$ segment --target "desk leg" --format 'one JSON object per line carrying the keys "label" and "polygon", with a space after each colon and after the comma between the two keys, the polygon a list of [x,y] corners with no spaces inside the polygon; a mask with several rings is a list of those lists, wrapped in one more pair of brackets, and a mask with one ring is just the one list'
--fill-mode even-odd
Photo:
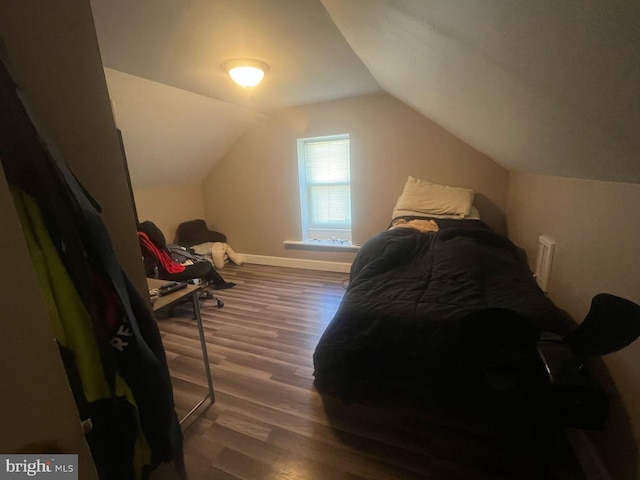
{"label": "desk leg", "polygon": [[201,315],[199,300],[199,291],[195,291],[192,295],[192,299],[196,322],[198,328],[206,376],[208,384],[208,394],[179,421],[180,425],[203,404],[208,398],[212,404],[215,402],[215,396],[213,386],[213,382],[211,374],[206,343]]}

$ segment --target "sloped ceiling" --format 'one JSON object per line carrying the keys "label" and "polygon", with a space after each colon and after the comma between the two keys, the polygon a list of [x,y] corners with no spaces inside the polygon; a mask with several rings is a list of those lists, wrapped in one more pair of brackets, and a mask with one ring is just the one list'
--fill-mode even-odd
{"label": "sloped ceiling", "polygon": [[640,5],[636,0],[551,0],[455,1],[433,0],[322,0],[325,6],[346,39],[384,89],[511,170],[572,177],[635,182],[640,182]]}
{"label": "sloped ceiling", "polygon": [[[206,175],[233,145],[251,121],[259,121],[264,110],[325,101],[381,91],[377,83],[344,39],[319,0],[92,0],[91,4],[109,89],[123,136],[133,185],[137,187],[190,184]],[[220,66],[226,61],[239,58],[253,58],[267,63],[270,69],[258,89],[248,90],[235,85]]]}
{"label": "sloped ceiling", "polygon": [[221,158],[237,141],[249,125],[260,117],[255,111],[223,102],[218,100],[154,82],[105,67],[105,72],[117,126],[122,133],[132,184],[138,187],[157,187],[177,185],[199,185],[217,159]]}
{"label": "sloped ceiling", "polygon": [[[640,4],[635,0],[495,0],[446,1],[442,0],[227,0],[91,0],[97,32],[112,97],[125,140],[134,185],[143,181],[149,186],[190,183],[208,172],[252,121],[258,121],[264,110],[384,91],[396,97],[511,170],[563,176],[640,183]],[[243,90],[234,85],[219,66],[226,60],[247,57],[262,60],[271,66],[263,83],[256,90]],[[195,173],[189,178],[173,170],[171,180],[166,174],[177,158],[183,170]]]}

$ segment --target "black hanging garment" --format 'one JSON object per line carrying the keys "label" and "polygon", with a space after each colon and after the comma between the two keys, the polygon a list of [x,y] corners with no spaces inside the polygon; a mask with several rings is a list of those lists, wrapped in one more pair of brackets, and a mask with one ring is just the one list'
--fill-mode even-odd
{"label": "black hanging garment", "polygon": [[101,480],[145,479],[160,463],[173,461],[185,479],[182,451],[182,435],[174,407],[172,387],[159,330],[150,310],[121,268],[97,205],[62,161],[52,157],[42,143],[21,102],[5,65],[0,62],[0,159],[13,193],[25,236],[54,328],[69,381],[82,420],[90,420],[87,439]]}

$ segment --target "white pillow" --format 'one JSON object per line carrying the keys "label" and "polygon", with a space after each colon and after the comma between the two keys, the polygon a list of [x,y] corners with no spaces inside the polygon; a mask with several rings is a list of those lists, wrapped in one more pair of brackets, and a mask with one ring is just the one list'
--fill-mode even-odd
{"label": "white pillow", "polygon": [[409,176],[402,193],[397,202],[395,208],[398,210],[409,210],[418,212],[428,215],[455,215],[459,217],[464,217],[469,214],[474,198],[474,191],[470,189],[465,188],[445,186],[418,179]]}

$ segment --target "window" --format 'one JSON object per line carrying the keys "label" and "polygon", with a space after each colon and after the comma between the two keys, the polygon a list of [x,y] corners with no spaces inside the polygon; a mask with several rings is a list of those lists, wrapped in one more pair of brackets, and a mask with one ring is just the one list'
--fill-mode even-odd
{"label": "window", "polygon": [[349,158],[349,134],[298,139],[299,178],[303,241],[312,241],[346,243],[351,243],[350,163]]}

